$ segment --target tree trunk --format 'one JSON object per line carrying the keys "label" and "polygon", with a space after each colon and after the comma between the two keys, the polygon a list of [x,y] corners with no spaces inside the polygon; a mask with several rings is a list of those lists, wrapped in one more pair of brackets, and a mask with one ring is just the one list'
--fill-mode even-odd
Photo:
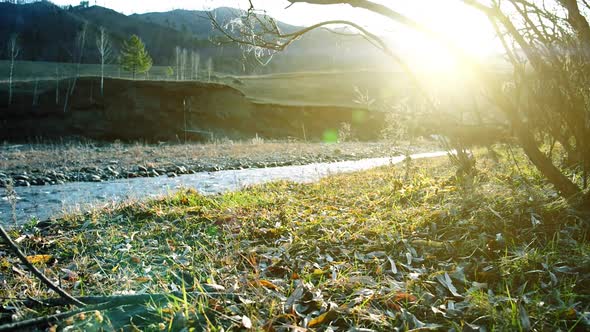
{"label": "tree trunk", "polygon": [[564,198],[571,198],[580,194],[581,194],[581,191],[575,183],[574,183],[557,168],[547,156],[540,151],[535,140],[529,130],[519,121],[513,119],[512,122],[513,123],[516,135],[524,151],[531,161],[536,167],[560,193]]}
{"label": "tree trunk", "polygon": [[101,62],[101,86],[100,84],[101,97],[105,96],[104,95],[104,57],[102,57]]}
{"label": "tree trunk", "polygon": [[56,82],[55,95],[55,104],[58,105],[59,105],[59,68],[60,67],[56,66],[56,79],[55,84]]}
{"label": "tree trunk", "polygon": [[12,103],[13,90],[12,88],[14,64],[15,60],[14,58],[11,58],[10,70],[9,77],[9,95],[8,104],[11,105]]}

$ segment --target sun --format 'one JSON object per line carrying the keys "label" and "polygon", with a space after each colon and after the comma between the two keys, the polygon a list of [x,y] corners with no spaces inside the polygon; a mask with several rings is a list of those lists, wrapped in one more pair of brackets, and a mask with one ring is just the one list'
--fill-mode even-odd
{"label": "sun", "polygon": [[[501,45],[495,36],[493,28],[484,15],[477,11],[465,5],[448,1],[428,1],[418,0],[400,8],[400,12],[439,35],[469,56],[481,61],[489,58],[501,50]],[[426,72],[447,73],[455,73],[461,70],[462,65],[448,45],[432,37],[400,25],[396,28],[387,30],[387,26],[375,27],[379,30],[387,31],[387,39],[394,45],[396,50],[414,70]]]}

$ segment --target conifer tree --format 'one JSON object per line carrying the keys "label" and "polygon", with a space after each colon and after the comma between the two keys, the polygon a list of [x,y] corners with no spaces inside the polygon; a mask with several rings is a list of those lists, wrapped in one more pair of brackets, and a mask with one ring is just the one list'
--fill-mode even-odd
{"label": "conifer tree", "polygon": [[132,35],[129,40],[124,43],[121,51],[120,60],[121,67],[125,70],[131,72],[134,80],[137,73],[146,73],[152,68],[152,59],[146,50],[144,45],[140,38],[136,35]]}

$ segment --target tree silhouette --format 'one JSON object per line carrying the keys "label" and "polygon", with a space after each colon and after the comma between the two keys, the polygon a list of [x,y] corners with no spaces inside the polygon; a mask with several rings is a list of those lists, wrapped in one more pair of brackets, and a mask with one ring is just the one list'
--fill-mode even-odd
{"label": "tree silhouette", "polygon": [[149,71],[152,66],[152,59],[146,50],[144,45],[140,38],[136,35],[132,35],[128,41],[124,42],[121,52],[120,59],[121,67],[125,70],[131,72],[134,80],[137,73],[144,73]]}

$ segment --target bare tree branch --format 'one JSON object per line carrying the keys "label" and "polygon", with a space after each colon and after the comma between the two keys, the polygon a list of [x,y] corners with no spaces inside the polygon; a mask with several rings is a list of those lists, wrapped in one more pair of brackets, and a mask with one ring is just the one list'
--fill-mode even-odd
{"label": "bare tree branch", "polygon": [[46,285],[53,290],[69,303],[81,307],[85,306],[85,304],[73,297],[51,281],[32,264],[13,241],[3,227],[0,224],[0,236],[6,243],[11,249],[23,264],[37,277]]}
{"label": "bare tree branch", "polygon": [[[586,114],[577,110],[584,105],[583,99],[569,80],[572,73],[563,68],[575,58],[569,57],[571,47],[577,47],[575,42],[567,44],[571,34],[561,17],[547,10],[544,3],[541,8],[527,0],[511,0],[523,22],[516,22],[502,11],[499,2],[493,2],[493,6],[486,6],[476,0],[462,0],[463,3],[485,14],[494,26],[509,57],[515,68],[514,84],[523,92],[512,96],[502,89],[503,84],[498,76],[487,77],[487,72],[481,64],[462,50],[445,36],[422,25],[385,5],[366,0],[288,0],[291,4],[300,3],[323,5],[346,5],[366,10],[383,16],[412,29],[441,44],[454,54],[462,65],[472,73],[473,83],[489,89],[492,100],[506,115],[510,121],[521,145],[533,163],[561,193],[565,197],[578,197],[581,192],[580,188],[554,165],[552,161],[540,151],[534,135],[536,127],[530,128],[530,123],[553,113],[563,115],[570,138],[574,138],[579,151],[584,148],[578,143],[584,142],[587,130],[579,123],[586,123]],[[226,32],[229,40],[253,47],[281,51],[305,33],[328,24],[338,24],[350,26],[361,32],[381,50],[398,61],[421,90],[419,82],[412,73],[387,46],[379,37],[368,32],[352,22],[333,21],[323,22],[290,34],[281,34],[278,30],[261,23],[259,19],[255,19],[249,26],[250,30],[244,39]],[[542,105],[538,101],[524,105],[524,96],[537,96],[543,84],[554,90],[554,97],[552,101],[560,105],[561,111],[552,106]],[[570,25],[578,24],[576,30],[582,37],[588,22],[574,9],[575,0],[559,0],[567,3],[572,9],[568,21]],[[531,79],[517,58],[521,52],[532,66],[535,81],[529,82]],[[537,105],[539,111],[544,112],[543,116],[536,116],[531,105]],[[252,6],[246,18],[254,11]],[[278,42],[270,37],[279,37]],[[536,23],[531,15],[538,18]],[[263,31],[256,31],[256,27]]]}

